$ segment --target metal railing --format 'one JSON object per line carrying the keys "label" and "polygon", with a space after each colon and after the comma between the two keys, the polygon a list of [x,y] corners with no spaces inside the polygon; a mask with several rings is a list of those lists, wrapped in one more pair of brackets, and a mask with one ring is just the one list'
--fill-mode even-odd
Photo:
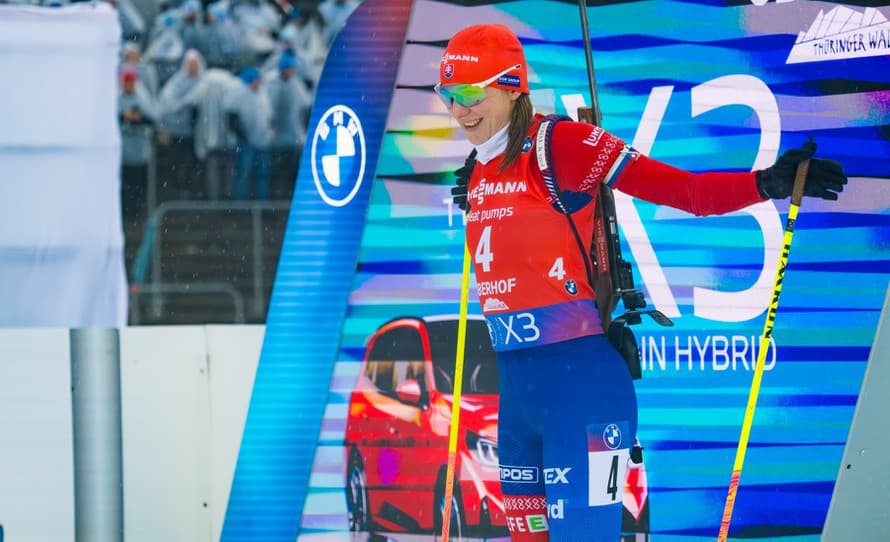
{"label": "metal railing", "polygon": [[244,295],[230,284],[223,282],[205,282],[203,283],[171,284],[154,284],[142,285],[130,292],[130,302],[131,310],[130,325],[138,325],[142,324],[141,313],[142,304],[140,300],[143,295],[152,295],[151,306],[152,315],[156,320],[160,319],[163,313],[163,294],[170,294],[182,295],[187,294],[213,294],[217,293],[225,295],[231,298],[233,309],[233,323],[246,323]]}
{"label": "metal railing", "polygon": [[[145,226],[145,234],[133,264],[133,283],[152,295],[152,310],[159,318],[163,308],[162,294],[167,293],[199,293],[196,287],[200,284],[211,285],[216,293],[224,290],[218,285],[225,285],[237,294],[233,296],[237,314],[238,297],[241,297],[241,310],[243,322],[243,295],[230,284],[223,282],[191,283],[187,285],[172,283],[164,283],[162,279],[162,245],[161,240],[164,230],[160,227],[166,214],[173,212],[218,212],[222,213],[247,212],[251,213],[252,293],[250,301],[250,314],[261,318],[265,312],[266,302],[264,291],[266,285],[263,270],[265,251],[262,235],[263,224],[262,215],[264,211],[289,211],[290,201],[223,201],[213,202],[173,201],[160,204],[151,214]],[[179,291],[176,287],[183,287],[184,291]],[[208,293],[205,287],[201,293]]]}

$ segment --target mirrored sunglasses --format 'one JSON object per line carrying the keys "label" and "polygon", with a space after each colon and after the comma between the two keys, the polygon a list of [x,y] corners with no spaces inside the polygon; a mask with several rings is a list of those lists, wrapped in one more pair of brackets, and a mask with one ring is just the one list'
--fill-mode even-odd
{"label": "mirrored sunglasses", "polygon": [[455,102],[465,107],[472,107],[481,103],[487,98],[487,93],[485,87],[493,83],[503,76],[510,72],[520,68],[521,64],[516,64],[479,83],[446,85],[438,84],[433,88],[448,110],[450,110]]}

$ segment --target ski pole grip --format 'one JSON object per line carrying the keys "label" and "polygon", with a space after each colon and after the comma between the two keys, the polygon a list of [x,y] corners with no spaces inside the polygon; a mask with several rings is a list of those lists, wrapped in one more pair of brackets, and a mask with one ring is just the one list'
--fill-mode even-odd
{"label": "ski pole grip", "polygon": [[806,159],[798,164],[794,183],[792,191],[791,203],[796,206],[800,206],[801,204],[805,186],[806,179],[810,163],[810,159]]}

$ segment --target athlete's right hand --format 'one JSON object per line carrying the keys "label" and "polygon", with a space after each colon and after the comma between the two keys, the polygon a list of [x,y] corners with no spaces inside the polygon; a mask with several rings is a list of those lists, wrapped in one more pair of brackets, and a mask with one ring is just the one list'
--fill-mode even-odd
{"label": "athlete's right hand", "polygon": [[468,183],[476,163],[475,157],[477,152],[473,150],[466,160],[464,166],[454,171],[456,178],[456,186],[451,189],[452,198],[454,203],[458,205],[464,212],[469,211],[470,205],[468,198]]}

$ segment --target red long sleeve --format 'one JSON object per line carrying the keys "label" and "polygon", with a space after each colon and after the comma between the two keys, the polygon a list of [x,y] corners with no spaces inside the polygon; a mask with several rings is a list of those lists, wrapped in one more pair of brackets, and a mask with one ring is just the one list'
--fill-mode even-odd
{"label": "red long sleeve", "polygon": [[646,156],[640,155],[631,161],[623,170],[613,187],[629,195],[655,203],[671,206],[700,216],[727,213],[763,201],[757,189],[754,172],[709,172],[697,174],[688,172],[663,163]]}
{"label": "red long sleeve", "polygon": [[[622,152],[628,148],[621,139],[592,125],[574,122],[558,122],[553,130],[552,148],[556,179],[563,190],[594,193],[601,182],[610,182],[612,187],[632,196],[655,203],[671,206],[700,216],[730,212],[764,200],[757,190],[754,172],[734,173],[711,172],[698,174],[685,171],[642,155]],[[611,175],[616,175],[615,179],[606,179]]]}

